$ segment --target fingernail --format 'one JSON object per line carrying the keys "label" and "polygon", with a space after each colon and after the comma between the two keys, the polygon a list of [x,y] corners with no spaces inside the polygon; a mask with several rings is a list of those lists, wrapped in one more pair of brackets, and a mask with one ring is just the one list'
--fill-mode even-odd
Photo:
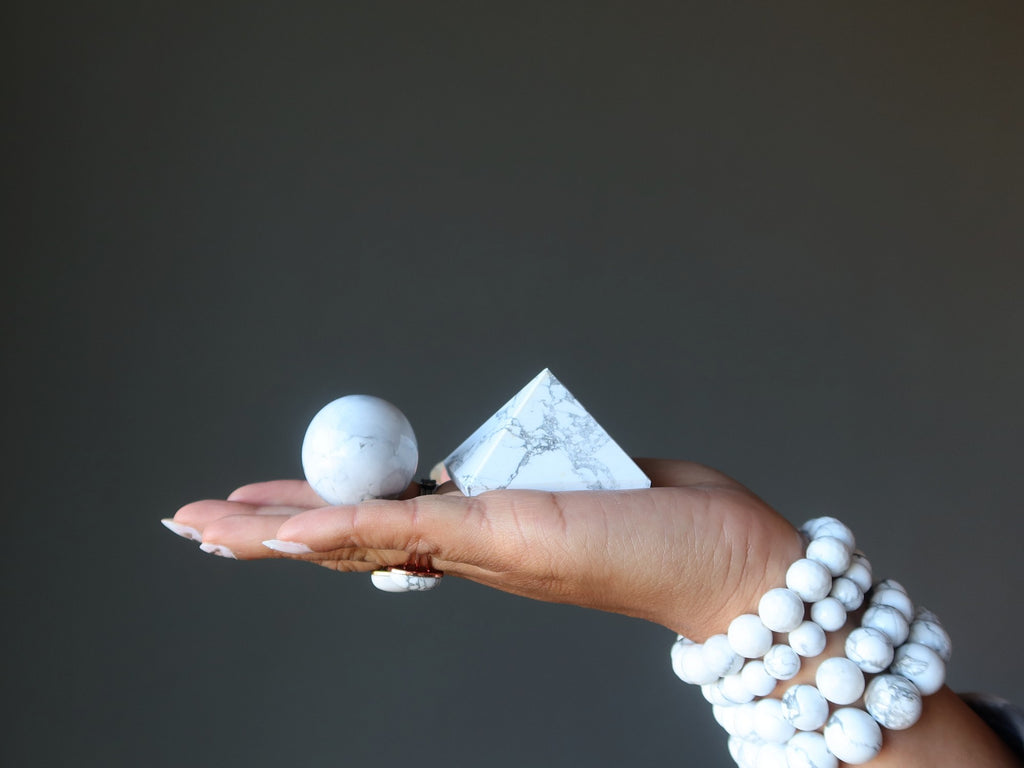
{"label": "fingernail", "polygon": [[312,549],[303,543],[273,539],[262,542],[264,546],[272,550],[289,554],[304,554],[313,552]]}
{"label": "fingernail", "polygon": [[203,551],[218,556],[233,559],[237,559],[234,553],[226,546],[216,544],[202,543],[199,548]]}
{"label": "fingernail", "polygon": [[160,521],[164,526],[174,533],[180,536],[190,540],[201,542],[202,538],[200,531],[192,527],[175,522],[173,519],[167,518]]}

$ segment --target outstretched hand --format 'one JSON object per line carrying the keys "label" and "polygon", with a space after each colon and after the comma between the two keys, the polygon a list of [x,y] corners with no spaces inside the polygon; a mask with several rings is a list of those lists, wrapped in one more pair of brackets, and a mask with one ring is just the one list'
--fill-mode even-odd
{"label": "outstretched hand", "polygon": [[[339,571],[369,571],[384,565],[403,565],[411,555],[426,556],[435,569],[505,591],[540,600],[573,604],[649,619],[695,639],[724,630],[731,618],[751,609],[765,589],[778,584],[789,563],[800,556],[801,540],[793,527],[743,486],[712,469],[688,462],[651,459],[638,462],[654,483],[649,490],[576,492],[498,491],[467,498],[448,482],[435,495],[327,507],[304,481],[272,481],[243,486],[223,500],[198,501],[179,509],[172,522],[194,530],[206,551],[242,559],[288,558],[312,562]],[[295,554],[272,550],[262,543],[268,539],[291,543]]]}

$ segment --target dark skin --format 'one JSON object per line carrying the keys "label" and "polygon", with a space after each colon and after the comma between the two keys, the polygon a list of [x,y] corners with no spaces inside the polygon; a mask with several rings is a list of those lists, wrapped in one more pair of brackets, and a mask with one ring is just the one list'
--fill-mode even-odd
{"label": "dark skin", "polygon": [[[715,470],[689,462],[651,459],[637,461],[654,483],[648,490],[583,492],[495,491],[467,499],[448,482],[433,496],[416,496],[412,486],[404,499],[327,507],[304,481],[273,481],[243,486],[224,500],[205,500],[186,505],[175,514],[174,523],[195,529],[208,549],[243,560],[275,558],[299,559],[342,572],[371,571],[382,565],[401,565],[414,556],[451,575],[534,599],[594,608],[646,619],[698,641],[725,630],[733,617],[755,611],[758,599],[767,589],[784,584],[787,566],[802,555],[802,540],[793,526],[742,485]],[[994,733],[946,687],[926,699],[923,718],[910,730],[885,733],[884,747],[872,766],[1014,766],[1018,763]],[[273,539],[305,545],[311,552],[288,556],[261,543]],[[841,654],[845,630],[832,634],[825,657]],[[791,683],[813,682],[814,660],[810,660]]]}

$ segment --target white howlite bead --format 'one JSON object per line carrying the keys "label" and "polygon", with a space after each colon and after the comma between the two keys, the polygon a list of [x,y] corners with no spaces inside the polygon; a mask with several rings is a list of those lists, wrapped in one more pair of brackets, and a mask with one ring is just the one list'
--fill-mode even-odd
{"label": "white howlite bead", "polygon": [[704,642],[702,652],[704,662],[710,672],[714,673],[717,678],[730,673],[737,655],[733,650],[726,634],[717,634],[710,637]]}
{"label": "white howlite bead", "polygon": [[870,605],[888,605],[897,609],[904,617],[909,622],[913,620],[915,613],[913,604],[909,596],[904,592],[892,588],[884,589],[876,589],[871,594]]}
{"label": "white howlite bead", "polygon": [[758,768],[757,760],[761,747],[766,743],[754,735],[745,739],[740,748],[740,758],[737,764],[742,768]]}
{"label": "white howlite bead", "polygon": [[763,624],[770,630],[774,632],[788,632],[796,628],[803,620],[805,609],[804,602],[797,593],[787,588],[775,588],[766,592],[759,601],[758,614]]}
{"label": "white howlite bead", "polygon": [[908,728],[917,722],[922,712],[922,695],[914,683],[899,675],[888,674],[875,677],[868,685],[865,692],[865,707],[874,719],[883,727],[893,730],[900,730]]}
{"label": "white howlite bead", "polygon": [[736,735],[735,722],[738,707],[713,704],[712,709],[712,713],[716,721],[725,731],[731,735]]}
{"label": "white howlite bead", "polygon": [[683,640],[679,640],[673,646],[670,653],[673,670],[680,679],[689,684],[703,685],[713,682],[719,678],[709,670],[703,659],[702,646]]}
{"label": "white howlite bead", "polygon": [[731,735],[727,742],[730,755],[735,763],[739,766],[741,763],[741,753],[742,739],[734,735]]}
{"label": "white howlite bead", "polygon": [[788,768],[838,768],[838,759],[829,751],[823,735],[815,732],[802,732],[794,735],[789,741],[786,748],[787,754]]}
{"label": "white howlite bead", "polygon": [[705,699],[714,706],[735,707],[734,703],[725,698],[717,681],[701,686],[702,693]]}
{"label": "white howlite bead", "polygon": [[864,593],[857,583],[845,576],[841,576],[833,580],[830,596],[835,597],[843,606],[848,613],[857,610],[863,602],[864,597]]}
{"label": "white howlite bead", "polygon": [[733,725],[737,736],[746,739],[754,737],[756,724],[755,721],[755,706],[752,702],[737,706],[734,706],[735,714],[733,721]]}
{"label": "white howlite bead", "polygon": [[788,634],[788,643],[798,655],[807,658],[814,658],[823,652],[827,642],[826,634],[822,627],[813,621],[806,621]]}
{"label": "white howlite bead", "polygon": [[844,657],[833,657],[822,662],[817,669],[815,679],[817,687],[824,697],[835,704],[844,705],[853,703],[863,694],[865,683],[863,673],[855,663]]}
{"label": "white howlite bead", "polygon": [[905,587],[899,582],[893,579],[885,579],[876,583],[874,586],[875,591],[878,591],[886,589],[895,589],[904,593],[908,593]]}
{"label": "white howlite bead", "polygon": [[759,748],[755,764],[756,768],[788,768],[785,745],[781,743],[771,742],[766,742]]}
{"label": "white howlite bead", "polygon": [[783,743],[795,733],[794,725],[783,716],[782,705],[778,699],[766,698],[755,702],[755,726],[757,735],[766,741],[777,743]]}
{"label": "white howlite bead", "polygon": [[835,518],[829,517],[818,517],[807,521],[801,526],[799,530],[806,535],[808,539],[813,539],[818,528],[830,522],[838,522]]}
{"label": "white howlite bead", "polygon": [[776,644],[767,651],[763,658],[763,663],[765,671],[774,678],[778,680],[789,680],[799,672],[801,664],[800,656],[787,644]]}
{"label": "white howlite bead", "polygon": [[842,604],[835,597],[827,597],[814,603],[811,608],[811,619],[827,632],[836,631],[843,627],[846,621],[847,613]]}
{"label": "white howlite bead", "polygon": [[886,634],[890,639],[894,647],[898,647],[906,641],[909,633],[909,624],[901,612],[892,606],[884,605],[873,605],[866,610],[861,621],[861,626],[875,628]]}
{"label": "white howlite bead", "polygon": [[729,642],[735,652],[746,658],[759,658],[772,646],[772,634],[756,614],[745,614],[733,619],[728,628],[728,636]]}
{"label": "white howlite bead", "polygon": [[839,760],[851,764],[861,764],[869,761],[877,755],[882,745],[882,736],[880,726],[866,711],[855,708],[842,708],[833,713],[824,728],[824,738],[829,749]]}
{"label": "white howlite bead", "polygon": [[738,654],[734,654],[733,662],[729,668],[722,677],[726,675],[737,674],[741,672],[747,660],[746,658]]}
{"label": "white howlite bead", "polygon": [[784,694],[782,698],[782,709],[784,717],[796,728],[803,731],[812,731],[821,728],[826,722],[829,712],[829,705],[826,699],[816,687],[811,685],[802,684],[790,687]]}
{"label": "white howlite bead", "polygon": [[930,695],[938,691],[944,684],[946,672],[945,664],[939,655],[929,647],[916,643],[906,643],[896,649],[893,662],[890,668],[891,672],[902,676],[914,683],[923,695]]}
{"label": "white howlite bead", "polygon": [[863,593],[867,593],[872,588],[872,572],[870,564],[866,558],[862,553],[856,552],[851,556],[851,565],[843,575],[856,583]]}
{"label": "white howlite bead", "polygon": [[918,607],[915,612],[915,619],[918,620],[932,621],[936,623],[941,623],[938,616],[930,610],[924,607]]}
{"label": "white howlite bead", "polygon": [[816,526],[814,534],[811,538],[816,539],[827,537],[836,538],[843,542],[851,552],[856,548],[854,535],[850,528],[835,518],[828,518],[827,521]]}
{"label": "white howlite bead", "polygon": [[718,683],[719,688],[724,697],[729,701],[736,705],[748,703],[754,698],[754,694],[748,689],[742,679],[741,674],[734,674],[723,677]]}
{"label": "white howlite bead", "polygon": [[794,562],[788,569],[786,575],[786,586],[794,592],[805,602],[812,603],[827,596],[831,588],[832,581],[831,574],[825,566],[813,560],[804,558]]}
{"label": "white howlite bead", "polygon": [[827,568],[832,576],[840,576],[847,570],[851,563],[851,551],[847,544],[839,539],[829,536],[819,538],[815,538],[808,545],[806,551],[806,558],[820,563]]}
{"label": "white howlite bead", "polygon": [[[911,623],[907,641],[920,644],[930,648],[936,652],[944,662],[948,662],[951,656],[952,646],[950,637],[938,621],[919,618]],[[919,610],[918,615],[922,615]]]}
{"label": "white howlite bead", "polygon": [[894,657],[894,648],[890,639],[885,633],[872,627],[859,627],[850,633],[845,642],[845,655],[852,661],[864,672],[873,673],[878,673],[888,668]]}
{"label": "white howlite bead", "polygon": [[766,671],[765,663],[761,660],[751,660],[745,664],[740,674],[745,685],[756,697],[767,696],[773,692],[777,684],[777,679]]}

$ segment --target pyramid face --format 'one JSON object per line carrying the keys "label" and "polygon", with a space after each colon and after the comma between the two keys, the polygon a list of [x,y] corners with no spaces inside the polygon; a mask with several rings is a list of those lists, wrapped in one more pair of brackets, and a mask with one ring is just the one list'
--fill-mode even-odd
{"label": "pyramid face", "polygon": [[460,445],[443,463],[461,492],[469,496],[504,488],[554,491],[650,488],[650,480],[549,370],[545,369]]}

